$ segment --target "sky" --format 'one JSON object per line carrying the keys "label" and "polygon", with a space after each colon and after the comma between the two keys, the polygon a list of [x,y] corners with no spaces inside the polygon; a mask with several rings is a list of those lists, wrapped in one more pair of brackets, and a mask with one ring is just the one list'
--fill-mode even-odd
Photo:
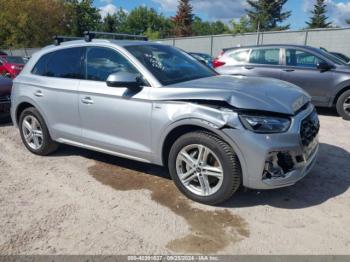
{"label": "sky", "polygon": [[[226,22],[233,18],[237,19],[245,14],[246,4],[246,0],[191,0],[194,10],[194,14],[205,20],[213,21],[214,20],[221,20]],[[99,8],[102,16],[104,16],[108,13],[114,13],[117,9],[122,8],[127,11],[131,10],[135,7],[142,5],[153,8],[167,16],[172,16],[175,14],[178,0],[94,0],[94,5]],[[292,15],[285,24],[290,24],[292,30],[302,29],[306,26],[305,22],[309,19],[311,11],[316,0],[288,0],[285,6],[285,11],[292,11]],[[335,25],[342,27],[346,26],[345,20],[350,18],[350,0],[326,0],[328,7],[328,12],[329,20]]]}

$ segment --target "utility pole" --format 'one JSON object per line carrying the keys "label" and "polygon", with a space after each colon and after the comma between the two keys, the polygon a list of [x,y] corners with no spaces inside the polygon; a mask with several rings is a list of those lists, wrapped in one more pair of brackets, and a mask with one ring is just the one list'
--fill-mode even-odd
{"label": "utility pole", "polygon": [[257,40],[256,45],[259,45],[260,39],[260,21],[258,21],[257,30]]}

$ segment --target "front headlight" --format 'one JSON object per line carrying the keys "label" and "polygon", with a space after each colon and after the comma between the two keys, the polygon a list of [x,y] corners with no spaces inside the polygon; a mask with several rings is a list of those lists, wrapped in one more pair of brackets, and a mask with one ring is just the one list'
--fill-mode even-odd
{"label": "front headlight", "polygon": [[265,116],[242,115],[241,115],[239,117],[244,127],[249,130],[253,132],[260,133],[279,133],[286,132],[289,128],[291,123],[290,119],[281,117]]}

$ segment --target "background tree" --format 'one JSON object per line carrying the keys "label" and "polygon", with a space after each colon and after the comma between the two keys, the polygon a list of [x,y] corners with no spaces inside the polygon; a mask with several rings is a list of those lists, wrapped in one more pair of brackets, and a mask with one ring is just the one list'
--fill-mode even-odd
{"label": "background tree", "polygon": [[39,47],[52,43],[52,37],[55,35],[65,34],[69,28],[69,17],[67,13],[68,10],[63,1],[55,0],[10,0],[0,0],[0,46],[3,48]]}
{"label": "background tree", "polygon": [[112,14],[107,14],[107,16],[103,18],[102,22],[100,26],[100,30],[104,32],[119,33],[126,33],[128,32],[128,28],[127,21],[128,16],[127,12],[120,8],[116,13]]}
{"label": "background tree", "polygon": [[350,19],[347,19],[346,22],[348,24],[350,24]]}
{"label": "background tree", "polygon": [[118,25],[117,16],[116,14],[112,14],[112,15],[108,13],[106,16],[107,17],[104,17],[100,27],[102,32],[108,32],[113,33],[118,32]]}
{"label": "background tree", "polygon": [[251,23],[248,17],[247,16],[243,16],[243,18],[242,16],[238,22],[234,19],[230,21],[231,26],[232,24],[232,28],[231,32],[234,34],[241,34],[254,31],[256,30],[252,28]]}
{"label": "background tree", "polygon": [[97,30],[100,25],[101,17],[98,9],[93,6],[93,0],[65,0],[66,5],[69,10],[68,17],[70,17],[69,31],[70,34],[76,36],[83,36],[84,31],[91,30]]}
{"label": "background tree", "polygon": [[310,22],[306,22],[308,26],[308,28],[312,29],[315,28],[326,28],[330,27],[332,23],[331,22],[327,22],[328,17],[326,16],[327,10],[327,6],[325,0],[317,0],[314,6],[314,8],[312,12],[311,10],[312,17],[310,18]]}
{"label": "background tree", "polygon": [[229,33],[230,31],[227,25],[220,21],[211,22],[203,21],[200,17],[196,16],[195,15],[192,25],[192,30],[193,34],[199,36],[220,34]]}
{"label": "background tree", "polygon": [[285,30],[289,29],[290,25],[280,26],[278,25],[283,22],[290,17],[291,11],[283,12],[283,8],[287,0],[246,0],[250,7],[247,11],[248,16],[253,29],[257,30],[259,23],[261,31],[281,30]]}
{"label": "background tree", "polygon": [[194,16],[192,12],[193,12],[193,8],[191,4],[190,5],[190,0],[179,0],[179,3],[177,11],[176,16],[172,18],[174,25],[174,32],[175,36],[180,37],[191,36],[193,35],[192,26]]}

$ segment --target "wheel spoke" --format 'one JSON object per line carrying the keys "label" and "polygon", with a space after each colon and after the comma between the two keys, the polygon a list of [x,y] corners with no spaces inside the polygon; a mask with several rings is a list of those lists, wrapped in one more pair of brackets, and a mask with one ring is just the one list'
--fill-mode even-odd
{"label": "wheel spoke", "polygon": [[350,102],[348,103],[344,103],[344,109],[346,110],[350,109]]}
{"label": "wheel spoke", "polygon": [[35,135],[33,135],[33,141],[34,145],[38,148],[40,147],[40,143],[39,138]]}
{"label": "wheel spoke", "polygon": [[42,139],[43,138],[43,134],[41,130],[36,130],[35,132],[35,136],[37,136],[37,137]]}
{"label": "wheel spoke", "polygon": [[203,195],[209,195],[210,193],[210,187],[209,182],[207,177],[203,175],[199,176],[198,175],[198,179],[200,184],[201,190]]}
{"label": "wheel spoke", "polygon": [[208,159],[209,151],[206,147],[205,147],[201,145],[198,148],[199,151],[198,156],[198,160],[197,158],[198,163],[204,163],[202,164],[206,163],[207,157]]}
{"label": "wheel spoke", "polygon": [[195,161],[187,152],[183,151],[182,151],[179,156],[180,160],[184,162],[191,167],[195,165]]}
{"label": "wheel spoke", "polygon": [[197,179],[197,174],[193,174],[187,177],[187,178],[182,180],[182,181],[184,184],[188,184],[194,180],[196,177]]}
{"label": "wheel spoke", "polygon": [[217,178],[221,178],[223,177],[223,173],[221,168],[217,167],[205,166],[202,167],[203,173],[201,173],[207,176],[212,176]]}
{"label": "wheel spoke", "polygon": [[30,123],[26,120],[24,121],[23,122],[23,126],[30,132],[32,132],[33,129]]}
{"label": "wheel spoke", "polygon": [[32,127],[35,131],[36,130],[41,127],[40,126],[40,125],[38,121],[36,120],[38,119],[32,118]]}

